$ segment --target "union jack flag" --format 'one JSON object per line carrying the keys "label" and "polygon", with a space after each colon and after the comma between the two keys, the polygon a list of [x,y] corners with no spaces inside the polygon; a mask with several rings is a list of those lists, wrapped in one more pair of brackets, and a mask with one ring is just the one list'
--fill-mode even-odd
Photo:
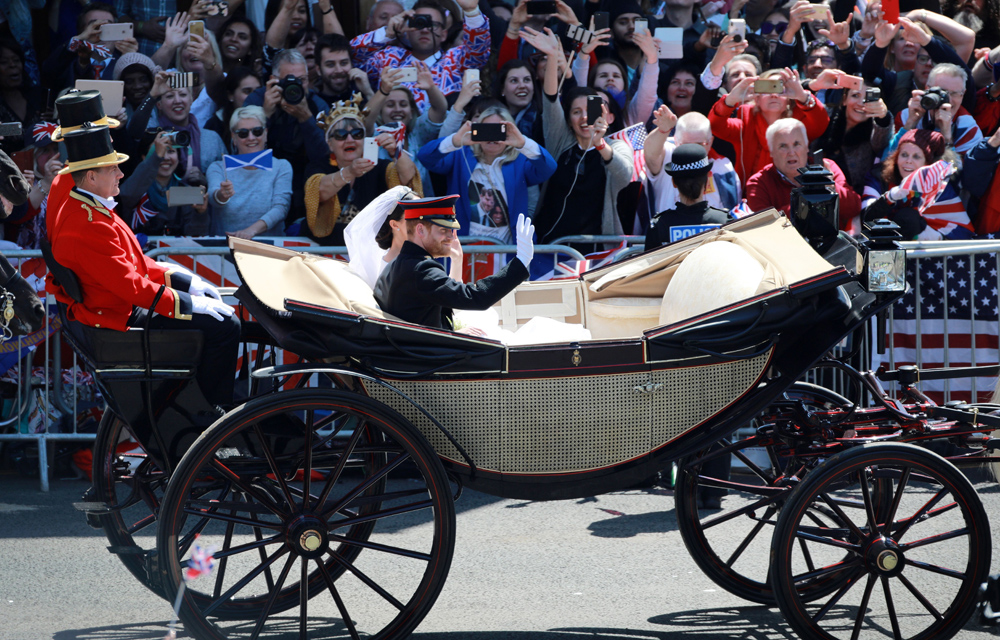
{"label": "union jack flag", "polygon": [[185,581],[190,581],[209,574],[214,566],[214,550],[210,548],[206,549],[196,543],[193,548],[191,555],[187,562],[187,567],[184,572],[184,577]]}
{"label": "union jack flag", "polygon": [[376,126],[374,132],[376,137],[382,133],[392,133],[396,144],[396,158],[398,159],[403,150],[405,142],[406,130],[406,125],[403,123],[390,122],[383,125]]}
{"label": "union jack flag", "polygon": [[586,272],[612,263],[618,252],[626,248],[627,243],[623,240],[620,244],[608,250],[587,254],[584,260],[575,260],[564,262],[558,262],[553,270],[537,279],[539,280],[553,280],[574,279]]}
{"label": "union jack flag", "polygon": [[58,126],[56,123],[46,122],[39,122],[32,127],[32,135],[33,139],[36,143],[42,141],[47,138],[51,141],[51,138]]}
{"label": "union jack flag", "polygon": [[954,165],[944,160],[940,160],[932,164],[919,168],[904,179],[899,187],[921,197],[918,209],[921,215],[934,203],[947,186],[947,179],[955,170]]}
{"label": "union jack flag", "polygon": [[627,128],[608,136],[609,139],[621,140],[626,142],[633,149],[634,163],[633,171],[631,181],[636,182],[643,181],[646,177],[646,171],[644,155],[644,146],[647,135],[645,124],[641,123]]}
{"label": "union jack flag", "polygon": [[742,218],[749,215],[753,213],[753,212],[748,205],[746,199],[742,199],[740,203],[735,206],[730,212],[730,216],[737,218]]}
{"label": "union jack flag", "polygon": [[[1000,341],[998,329],[998,265],[995,253],[985,253],[944,258],[927,258],[907,261],[907,293],[894,305],[888,344],[892,347],[893,367],[911,363],[924,368],[954,367],[997,364]],[[920,383],[920,389],[939,403],[947,399],[981,402],[989,400],[995,381],[992,377],[974,378],[977,398],[972,397],[973,378],[961,378],[945,381],[928,381]],[[994,238],[992,234],[978,239]]]}
{"label": "union jack flag", "polygon": [[233,169],[252,167],[259,169],[270,171],[273,167],[273,153],[271,149],[266,149],[261,152],[237,155],[223,155],[224,163],[224,169],[227,171]]}
{"label": "union jack flag", "polygon": [[140,199],[133,213],[132,228],[137,229],[146,224],[149,220],[158,215],[158,211],[151,207],[148,194],[143,194]]}

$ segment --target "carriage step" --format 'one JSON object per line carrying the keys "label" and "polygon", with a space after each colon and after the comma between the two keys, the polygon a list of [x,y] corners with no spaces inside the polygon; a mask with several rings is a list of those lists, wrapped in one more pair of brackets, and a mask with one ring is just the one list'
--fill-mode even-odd
{"label": "carriage step", "polygon": [[71,505],[79,511],[93,513],[109,514],[113,512],[112,507],[106,503],[102,502],[76,502]]}
{"label": "carriage step", "polygon": [[147,551],[136,545],[118,545],[106,547],[109,552],[116,555],[144,555]]}

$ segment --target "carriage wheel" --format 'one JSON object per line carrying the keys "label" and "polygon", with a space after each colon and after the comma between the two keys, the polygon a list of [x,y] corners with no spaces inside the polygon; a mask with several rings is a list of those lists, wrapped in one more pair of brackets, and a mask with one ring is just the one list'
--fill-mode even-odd
{"label": "carriage wheel", "polygon": [[161,594],[158,576],[150,576],[147,566],[147,555],[155,548],[156,514],[167,483],[167,477],[140,448],[130,446],[133,442],[124,422],[108,408],[104,413],[94,442],[92,473],[93,498],[97,502],[116,506],[116,510],[111,513],[96,516],[110,543],[110,549],[139,581],[156,593]]}
{"label": "carriage wheel", "polygon": [[[879,635],[914,640],[947,639],[959,631],[975,610],[978,589],[989,571],[991,556],[990,528],[985,511],[970,481],[946,459],[914,445],[893,443],[862,446],[839,453],[811,473],[791,495],[782,510],[774,533],[772,557],[772,584],[779,607],[795,632],[804,639],[857,639],[863,630],[865,639]],[[822,576],[841,576],[841,588],[809,605],[800,594],[799,585]],[[815,526],[806,515],[818,504],[833,510],[838,520],[834,526]],[[892,498],[881,508],[872,489],[879,483],[887,485]]]}
{"label": "carriage wheel", "polygon": [[[767,558],[779,509],[806,472],[808,466],[786,456],[788,451],[767,434],[757,434],[741,440],[724,441],[679,462],[675,494],[675,506],[679,531],[691,556],[708,577],[727,591],[752,602],[773,606],[775,602],[770,584],[769,565],[760,558]],[[783,401],[797,400],[808,410],[832,410],[852,406],[849,400],[830,390],[810,383],[795,383],[782,396]],[[712,489],[725,494],[718,509],[698,509],[698,495]],[[745,467],[741,472],[730,473],[730,465],[722,459],[731,455]],[[768,410],[752,423],[754,427],[768,422]],[[818,510],[810,514],[821,522],[828,515]],[[829,586],[814,585],[820,593]]]}
{"label": "carriage wheel", "polygon": [[[454,547],[455,517],[451,488],[438,458],[424,438],[400,414],[362,395],[336,390],[287,391],[249,403],[216,423],[191,446],[174,473],[161,506],[158,541],[163,588],[168,598],[176,597],[183,566],[195,546],[216,549],[214,573],[190,584],[209,598],[195,597],[185,589],[181,617],[189,633],[198,639],[255,638],[262,632],[296,631],[304,639],[308,626],[335,628],[352,638],[371,635],[377,638],[404,637],[416,627],[436,600],[448,572]],[[248,622],[238,623],[221,619],[218,612],[226,606],[243,606]]]}

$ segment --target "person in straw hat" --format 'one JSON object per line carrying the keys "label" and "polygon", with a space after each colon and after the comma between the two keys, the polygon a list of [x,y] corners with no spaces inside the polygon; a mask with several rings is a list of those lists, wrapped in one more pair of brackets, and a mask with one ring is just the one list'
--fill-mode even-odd
{"label": "person in straw hat", "polygon": [[142,326],[162,286],[166,287],[152,311],[154,315],[149,322],[150,329],[172,330],[195,329],[203,331],[206,336],[196,378],[207,400],[214,405],[229,405],[232,401],[240,324],[231,307],[222,302],[219,292],[201,278],[174,265],[159,263],[145,256],[133,232],[115,212],[119,183],[123,175],[118,165],[129,158],[114,151],[108,127],[86,125],[62,135],[66,146],[68,163],[59,173],[70,176],[74,185],[57,213],[47,218],[47,237],[42,247],[51,268],[46,287],[66,309],[67,320],[98,328],[124,331],[131,327]]}

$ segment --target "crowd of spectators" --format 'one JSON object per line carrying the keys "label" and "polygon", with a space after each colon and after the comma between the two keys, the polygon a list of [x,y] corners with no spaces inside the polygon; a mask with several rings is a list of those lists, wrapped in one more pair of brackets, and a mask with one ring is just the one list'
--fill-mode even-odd
{"label": "crowd of spectators", "polygon": [[[538,14],[531,0],[230,0],[224,12],[217,0],[44,3],[28,0],[0,6],[0,122],[22,124],[23,136],[3,136],[0,147],[15,158],[33,187],[29,200],[6,222],[3,239],[37,249],[51,181],[62,166],[59,144],[52,142],[54,100],[83,80],[121,81],[121,104],[106,104],[117,151],[130,155],[116,212],[138,232],[154,235],[306,236],[324,245],[343,245],[346,225],[373,199],[395,186],[408,186],[419,196],[458,194],[459,235],[487,236],[510,245],[518,213],[534,217],[538,243],[579,234],[646,235],[681,209],[688,224],[711,225],[771,206],[787,211],[800,168],[821,163],[830,171],[839,200],[841,229],[857,233],[866,218],[896,219],[907,238],[950,239],[1000,231],[1000,130],[1000,0],[901,0],[900,17],[888,22],[879,0],[789,0],[554,0],[555,13]],[[899,188],[915,171],[942,159],[957,167],[933,202],[921,202],[922,193]],[[691,182],[671,154],[680,145],[699,145],[708,154],[708,182]],[[222,156],[260,153],[273,151],[271,168],[227,168]],[[172,188],[201,187],[201,202],[172,203]],[[104,24],[132,26],[132,37],[104,40]],[[473,139],[479,125],[501,125],[500,139]],[[679,44],[655,38],[659,27],[677,28]],[[378,160],[365,159],[366,138],[376,140]]]}

